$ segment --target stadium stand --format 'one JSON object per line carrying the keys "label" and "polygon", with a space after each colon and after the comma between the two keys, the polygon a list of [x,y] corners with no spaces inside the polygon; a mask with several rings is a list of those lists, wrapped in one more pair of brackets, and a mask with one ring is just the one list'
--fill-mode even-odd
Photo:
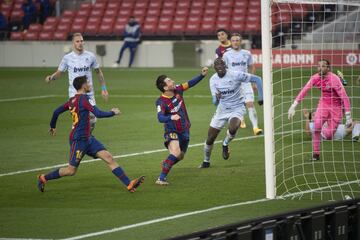
{"label": "stadium stand", "polygon": [[[43,26],[36,23],[31,25],[28,33],[21,34],[17,32],[11,32],[10,40],[32,40],[37,38],[40,40],[62,40],[67,38],[71,33],[80,32],[89,38],[114,39],[122,35],[125,26],[130,16],[135,16],[142,28],[143,37],[149,39],[163,37],[189,37],[193,36],[201,37],[212,36],[217,28],[226,28],[233,32],[239,32],[244,35],[248,35],[259,36],[261,31],[260,10],[260,0],[174,0],[170,1],[158,0],[98,0],[93,4],[86,2],[81,3],[79,8],[75,11],[65,10],[59,18],[52,17],[45,21]],[[277,13],[272,17],[275,24],[280,21],[288,23],[287,27],[291,27],[292,21],[308,13],[307,8],[296,4],[290,5],[278,5],[281,7],[273,7],[273,12]],[[21,6],[22,0],[14,0],[10,3],[2,2],[0,9],[10,22],[21,21],[23,14],[21,10]]]}

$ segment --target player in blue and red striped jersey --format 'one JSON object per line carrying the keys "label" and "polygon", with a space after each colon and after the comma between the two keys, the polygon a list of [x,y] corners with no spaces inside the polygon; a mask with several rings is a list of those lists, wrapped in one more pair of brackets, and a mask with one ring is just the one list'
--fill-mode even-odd
{"label": "player in blue and red striped jersey", "polygon": [[189,136],[190,122],[183,97],[183,92],[199,83],[208,73],[208,68],[203,67],[200,75],[187,82],[180,85],[175,85],[174,81],[165,75],[161,75],[157,78],[156,85],[158,89],[162,92],[162,95],[156,100],[157,114],[159,122],[164,124],[164,139],[165,137],[164,145],[169,151],[169,155],[162,163],[162,170],[159,177],[155,183],[164,186],[168,185],[166,178],[173,165],[182,160],[187,150],[189,141]]}
{"label": "player in blue and red striped jersey", "polygon": [[215,50],[216,56],[216,58],[222,58],[223,54],[228,50],[231,49],[231,43],[229,39],[229,35],[227,30],[225,29],[219,29],[216,31],[217,37],[220,43],[219,47]]}
{"label": "player in blue and red striped jersey", "polygon": [[91,91],[91,87],[87,80],[86,76],[75,77],[73,84],[78,93],[67,102],[56,109],[53,114],[50,125],[50,135],[54,136],[56,133],[56,123],[59,115],[68,110],[71,112],[73,125],[70,135],[70,157],[68,166],[57,169],[47,174],[43,174],[38,177],[38,188],[43,193],[46,182],[66,176],[71,176],[75,175],[82,159],[86,155],[104,160],[111,170],[114,175],[127,187],[128,191],[133,192],[140,186],[144,179],[144,177],[142,176],[131,181],[126,175],[122,168],[115,162],[110,152],[108,152],[101,142],[91,135],[90,112],[99,118],[105,118],[120,114],[119,108],[114,108],[107,112],[102,111],[95,106],[92,106],[89,101],[89,96],[85,95]]}

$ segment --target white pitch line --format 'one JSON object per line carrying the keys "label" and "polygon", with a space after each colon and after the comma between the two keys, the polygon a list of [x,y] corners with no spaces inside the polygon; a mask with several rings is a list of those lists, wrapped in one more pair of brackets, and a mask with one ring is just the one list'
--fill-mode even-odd
{"label": "white pitch line", "polygon": [[28,100],[41,99],[57,97],[62,96],[60,95],[42,95],[40,96],[34,96],[24,97],[12,98],[0,99],[0,102],[10,102],[21,101]]}
{"label": "white pitch line", "polygon": [[[26,173],[40,171],[54,168],[67,166],[69,164],[65,163],[67,164],[60,164],[32,169],[15,171],[14,172],[2,173],[1,172],[0,177],[16,175]],[[163,148],[164,149],[159,149],[140,152],[112,156],[115,158],[113,159],[132,157],[142,155],[146,155],[156,153],[169,151],[167,149]],[[263,137],[263,135],[258,135],[260,136],[252,136],[237,138],[232,141],[234,141],[247,140],[256,138]],[[93,159],[84,160],[80,163],[83,164],[99,161],[102,159],[97,158]],[[205,144],[203,143],[196,143],[198,144],[193,144],[189,145],[189,148],[195,147],[202,146]],[[222,141],[220,140],[215,142],[215,144],[221,143]],[[284,132],[284,134],[288,133],[289,132]],[[294,131],[288,131],[291,132],[296,132]]]}
{"label": "white pitch line", "polygon": [[81,239],[98,236],[111,233],[127,230],[133,228],[135,228],[152,224],[167,221],[185,217],[214,211],[239,206],[247,205],[264,202],[269,201],[271,200],[269,199],[263,198],[265,199],[260,199],[232,204],[223,205],[210,208],[206,209],[189,212],[175,215],[156,219],[151,220],[138,223],[119,227],[111,229],[86,234],[72,237],[63,239],[64,240],[76,240]]}
{"label": "white pitch line", "polygon": [[[129,225],[119,227],[101,231],[85,234],[63,239],[61,240],[76,240],[103,235],[111,233],[118,232],[130,229],[148,225],[166,221],[185,217],[210,212],[233,207],[248,205],[264,202],[270,201],[273,199],[262,198],[264,199],[250,200],[252,201],[241,202],[233,204],[222,205],[206,209],[189,212],[175,215],[156,219],[151,220]],[[339,187],[350,184],[359,183],[360,179],[348,182],[327,186],[322,187],[305,191],[292,193],[276,198],[275,200],[282,200],[286,198],[294,197],[308,193],[319,191],[335,187]]]}

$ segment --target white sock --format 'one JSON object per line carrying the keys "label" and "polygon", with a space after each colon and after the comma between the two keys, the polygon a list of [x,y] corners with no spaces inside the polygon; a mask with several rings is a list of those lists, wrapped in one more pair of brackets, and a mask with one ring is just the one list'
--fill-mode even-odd
{"label": "white sock", "polygon": [[229,132],[229,130],[227,130],[227,134],[223,142],[223,145],[226,146],[234,139],[235,135],[231,135]]}
{"label": "white sock", "polygon": [[213,147],[213,145],[207,145],[205,142],[204,151],[204,162],[210,162],[210,158]]}
{"label": "white sock", "polygon": [[257,115],[256,109],[253,107],[249,108],[248,107],[249,117],[249,118],[253,126],[253,128],[258,128],[258,124]]}
{"label": "white sock", "polygon": [[356,137],[360,135],[360,123],[358,123],[354,125],[352,132],[352,137]]}

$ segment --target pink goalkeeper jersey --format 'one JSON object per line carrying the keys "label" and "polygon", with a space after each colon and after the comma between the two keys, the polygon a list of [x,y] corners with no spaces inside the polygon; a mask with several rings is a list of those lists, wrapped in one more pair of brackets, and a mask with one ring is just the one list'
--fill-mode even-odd
{"label": "pink goalkeeper jersey", "polygon": [[321,90],[321,97],[318,106],[322,108],[340,108],[344,105],[345,112],[350,112],[350,101],[342,84],[338,76],[331,72],[328,72],[326,76],[322,79],[318,72],[313,75],[308,82],[300,92],[296,98],[296,101],[299,102],[303,100],[309,90],[313,87],[315,87]]}

